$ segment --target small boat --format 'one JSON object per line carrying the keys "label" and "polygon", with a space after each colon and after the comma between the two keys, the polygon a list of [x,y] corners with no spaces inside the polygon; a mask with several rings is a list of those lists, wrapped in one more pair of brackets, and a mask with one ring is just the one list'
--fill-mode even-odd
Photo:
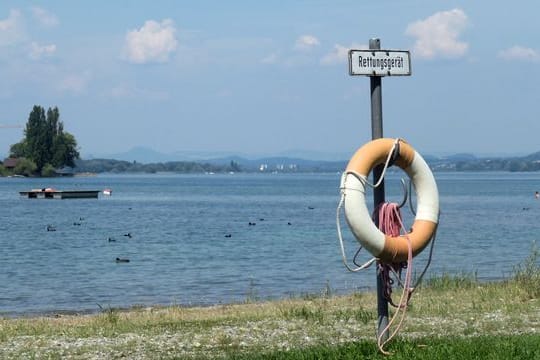
{"label": "small boat", "polygon": [[103,190],[103,195],[110,196],[112,195],[112,190],[108,188]]}
{"label": "small boat", "polygon": [[21,196],[25,196],[30,199],[64,199],[87,198],[98,198],[99,190],[71,190],[65,191],[57,190],[53,188],[44,188],[40,189],[33,189],[29,191],[23,191],[19,192]]}

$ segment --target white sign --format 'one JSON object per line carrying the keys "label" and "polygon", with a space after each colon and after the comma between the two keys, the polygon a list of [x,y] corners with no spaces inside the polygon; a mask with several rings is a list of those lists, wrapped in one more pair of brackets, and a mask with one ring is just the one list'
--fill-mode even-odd
{"label": "white sign", "polygon": [[411,75],[410,62],[410,51],[394,50],[349,50],[349,75],[385,76],[406,76]]}

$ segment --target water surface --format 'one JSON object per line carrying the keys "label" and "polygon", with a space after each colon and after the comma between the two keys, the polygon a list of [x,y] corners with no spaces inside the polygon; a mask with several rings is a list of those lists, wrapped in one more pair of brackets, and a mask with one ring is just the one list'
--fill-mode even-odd
{"label": "water surface", "polygon": [[[150,175],[101,175],[93,177],[40,179],[0,178],[0,197],[2,212],[0,220],[0,289],[0,313],[11,315],[64,311],[97,311],[99,307],[165,304],[212,304],[245,301],[248,297],[265,299],[320,292],[329,284],[334,292],[343,293],[375,287],[374,269],[370,269],[361,274],[351,274],[342,265],[336,233],[336,209],[339,199],[339,174],[260,174],[184,175],[154,174]],[[530,253],[531,245],[537,238],[540,201],[534,198],[534,191],[540,190],[540,173],[435,173],[440,192],[441,221],[435,246],[433,263],[428,274],[476,272],[482,280],[499,279],[511,273],[512,269]],[[48,200],[20,198],[18,191],[44,187],[66,190],[112,188],[113,196],[96,199]],[[387,200],[399,201],[402,195],[398,174],[389,174],[386,186]],[[343,220],[348,252],[351,257],[357,246]],[[427,261],[424,253],[414,260],[419,266]],[[115,257],[130,258],[130,263],[115,263]],[[411,215],[404,211],[405,218],[410,222]],[[49,224],[57,231],[46,231]]]}

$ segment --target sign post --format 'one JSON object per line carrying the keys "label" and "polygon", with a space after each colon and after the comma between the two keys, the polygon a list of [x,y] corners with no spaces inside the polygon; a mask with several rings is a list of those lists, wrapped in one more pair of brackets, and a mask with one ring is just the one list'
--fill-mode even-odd
{"label": "sign post", "polygon": [[[380,39],[374,38],[369,40],[369,50],[349,50],[349,71],[350,75],[362,75],[370,77],[371,100],[371,117],[372,139],[374,140],[383,137],[382,107],[382,83],[381,78],[384,76],[407,76],[411,75],[410,63],[410,54],[408,51],[394,50],[381,50],[380,45]],[[377,338],[384,342],[388,339],[389,335],[388,326],[388,302],[384,295],[384,286],[382,274],[379,266],[377,266],[377,309],[378,313],[377,330]],[[384,180],[381,185],[374,189],[374,210],[385,201],[385,195]],[[375,167],[373,171],[373,180],[375,184],[382,173],[384,167],[382,164]],[[376,226],[379,219],[375,218]]]}

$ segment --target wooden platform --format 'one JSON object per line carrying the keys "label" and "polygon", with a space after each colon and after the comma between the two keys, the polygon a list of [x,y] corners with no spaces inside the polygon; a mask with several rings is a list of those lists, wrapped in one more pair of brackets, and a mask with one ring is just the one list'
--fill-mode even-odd
{"label": "wooden platform", "polygon": [[34,189],[29,191],[25,191],[19,192],[21,196],[34,199],[65,199],[88,198],[98,198],[99,190],[74,190],[62,191],[48,188],[46,189]]}

